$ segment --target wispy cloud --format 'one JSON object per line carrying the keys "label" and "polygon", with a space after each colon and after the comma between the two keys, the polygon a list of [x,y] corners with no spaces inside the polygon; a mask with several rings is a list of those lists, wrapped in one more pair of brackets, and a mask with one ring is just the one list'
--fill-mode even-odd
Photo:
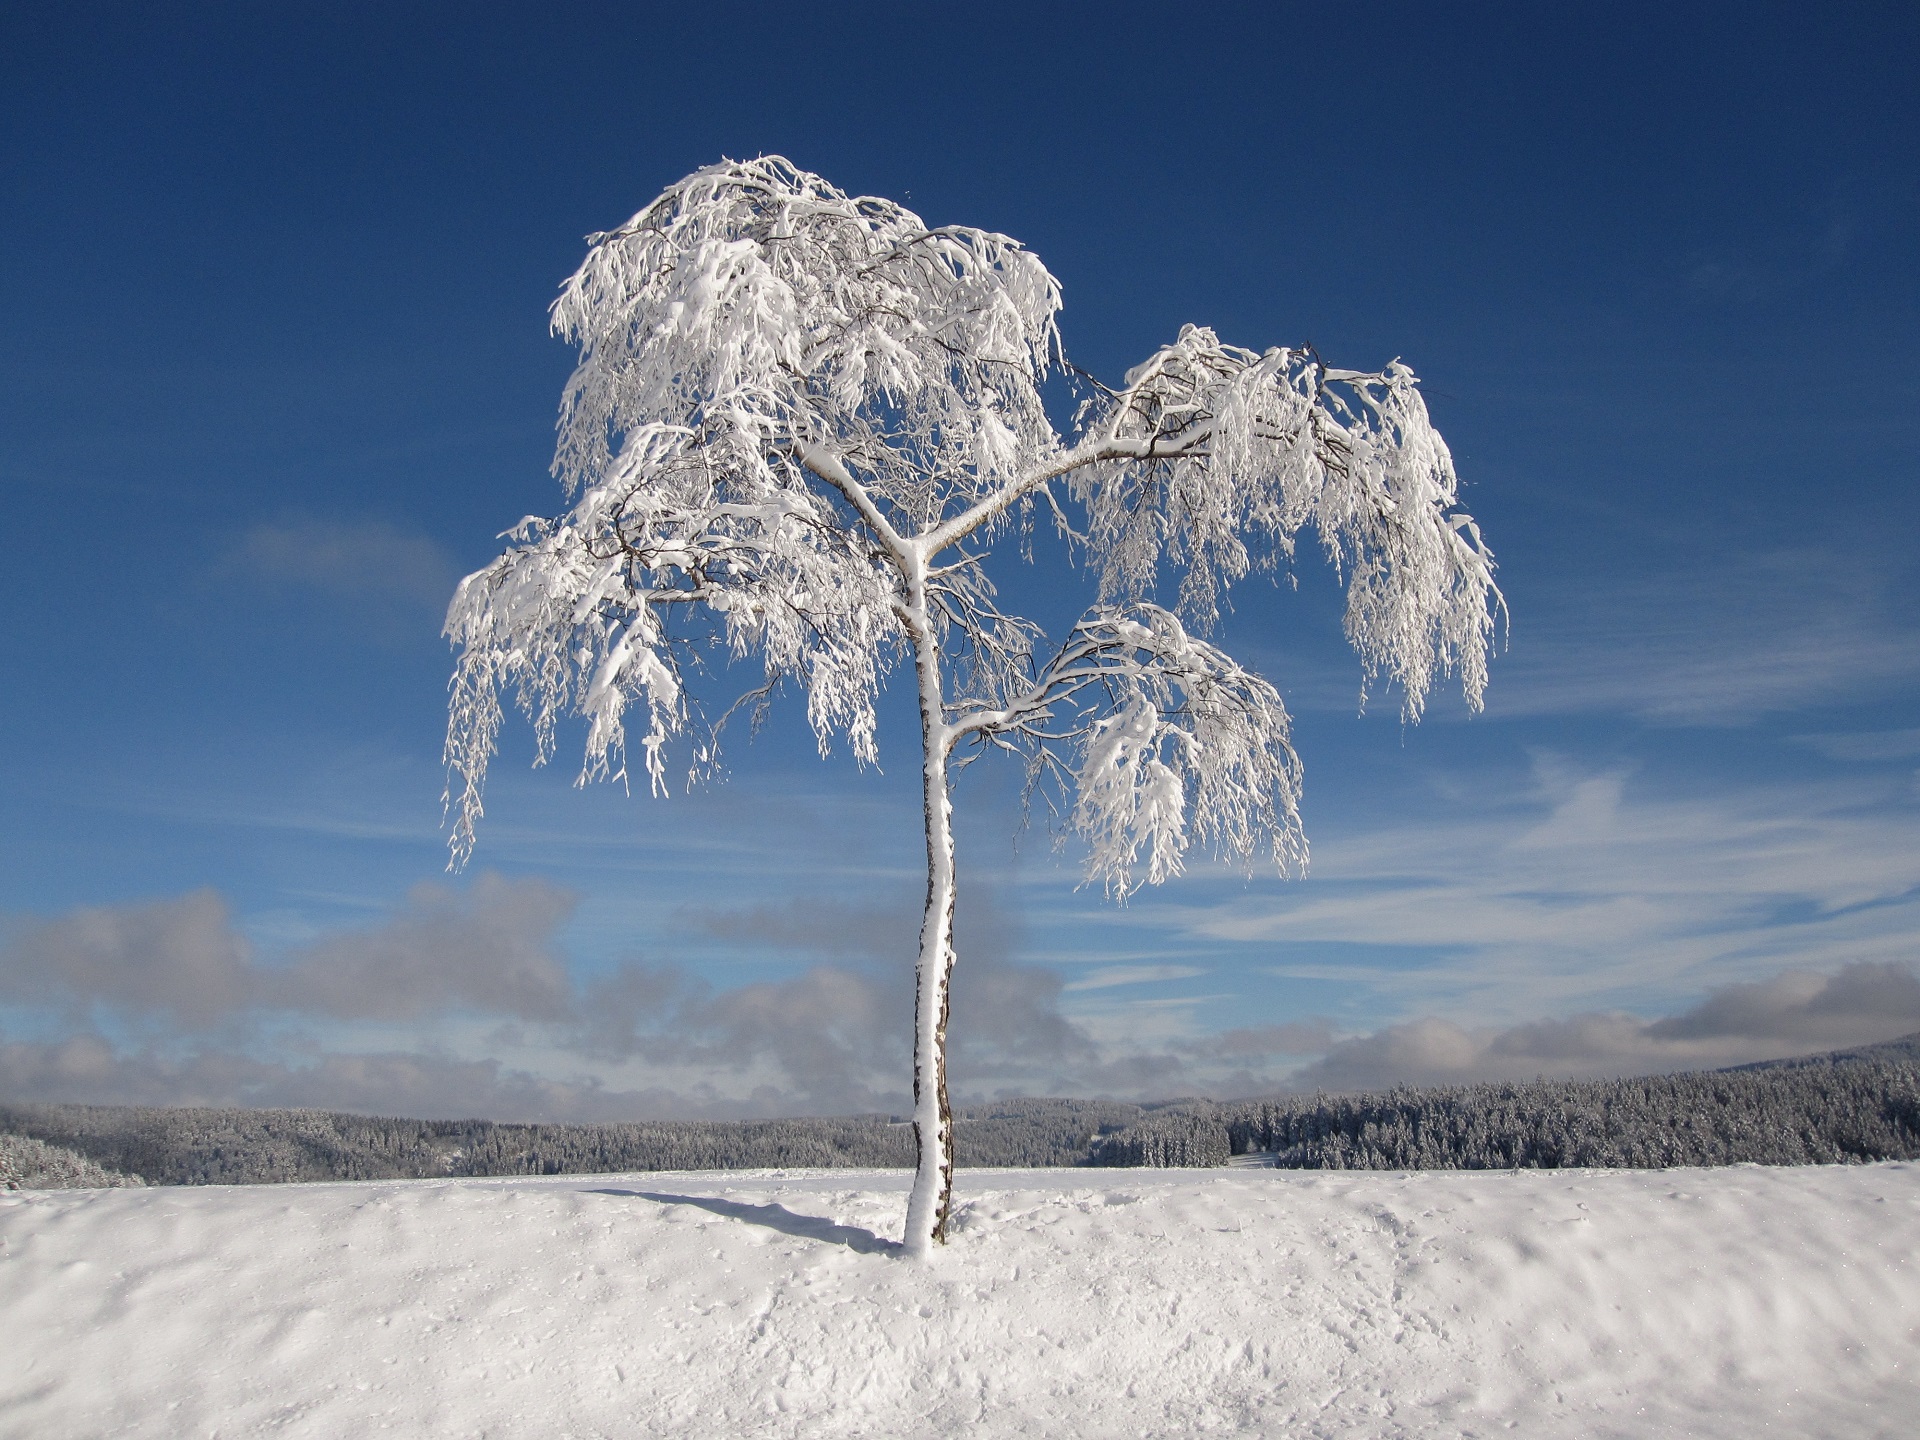
{"label": "wispy cloud", "polygon": [[1829,704],[1920,677],[1920,615],[1901,599],[1912,594],[1911,560],[1812,548],[1764,552],[1703,563],[1674,559],[1667,570],[1642,578],[1567,583],[1559,610],[1517,617],[1512,652],[1501,659],[1488,698],[1488,714],[1508,718],[1584,713],[1630,716],[1665,724],[1745,725],[1763,714]]}
{"label": "wispy cloud", "polygon": [[1907,233],[1905,211],[1911,210],[1910,192],[1898,184],[1850,177],[1835,183],[1823,203],[1796,214],[1793,222],[1770,233],[1749,235],[1741,246],[1720,245],[1695,252],[1685,263],[1684,286],[1695,301],[1724,305],[1753,306],[1797,294],[1845,270],[1859,259],[1861,251]]}
{"label": "wispy cloud", "polygon": [[[1500,1020],[1632,996],[1636,1007],[1663,1008],[1707,987],[1799,968],[1830,968],[1853,960],[1906,960],[1920,926],[1920,823],[1904,785],[1889,777],[1674,793],[1631,771],[1585,772],[1541,752],[1529,788],[1420,825],[1330,837],[1317,847],[1313,877],[1305,885],[1229,893],[1210,906],[1172,900],[1136,908],[1134,919],[1159,926],[1177,944],[1229,941],[1274,973],[1302,978],[1347,977],[1375,989],[1386,1007]],[[1423,959],[1368,969],[1324,960],[1325,945],[1372,947]]]}
{"label": "wispy cloud", "polygon": [[315,590],[362,608],[398,605],[418,616],[439,618],[450,598],[457,575],[448,553],[433,539],[378,519],[348,521],[316,517],[297,517],[253,526],[240,537],[229,558],[230,568],[272,588]]}
{"label": "wispy cloud", "polygon": [[1107,989],[1116,987],[1186,979],[1207,974],[1203,968],[1181,965],[1125,965],[1101,967],[1064,986],[1069,993]]}
{"label": "wispy cloud", "polygon": [[1881,762],[1920,758],[1920,728],[1856,732],[1836,732],[1796,736],[1796,741],[1831,759],[1858,762]]}

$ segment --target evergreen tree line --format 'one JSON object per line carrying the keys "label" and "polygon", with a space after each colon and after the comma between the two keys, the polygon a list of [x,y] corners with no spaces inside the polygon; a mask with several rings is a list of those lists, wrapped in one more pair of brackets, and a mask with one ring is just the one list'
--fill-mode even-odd
{"label": "evergreen tree line", "polygon": [[[511,1124],[478,1120],[430,1121],[306,1110],[127,1107],[46,1104],[0,1105],[0,1130],[69,1149],[111,1172],[162,1184],[230,1184],[305,1181],[761,1168],[908,1168],[914,1163],[911,1125],[883,1115],[739,1121],[673,1121],[612,1124]],[[1126,1126],[1145,1113],[1139,1105],[1039,1099],[960,1111],[955,1154],[961,1166],[1042,1167],[1084,1163],[1091,1133]]]}
{"label": "evergreen tree line", "polygon": [[1215,1104],[1194,1101],[1092,1142],[1092,1164],[1165,1166],[1218,1165],[1237,1155],[1257,1155],[1277,1167],[1311,1169],[1651,1168],[1677,1166],[1833,1164],[1920,1158],[1920,1036],[1855,1051],[1721,1070],[1603,1081],[1534,1081]]}
{"label": "evergreen tree line", "polygon": [[0,1190],[137,1187],[145,1184],[141,1177],[107,1169],[75,1151],[26,1136],[0,1133]]}
{"label": "evergreen tree line", "polygon": [[[958,1112],[957,1163],[977,1167],[1123,1166],[1206,1167],[1245,1155],[1287,1169],[1464,1169],[1838,1163],[1920,1158],[1920,1036],[1855,1051],[1725,1070],[1605,1081],[1540,1081],[1216,1103],[1196,1099],[1149,1106],[1101,1101],[1023,1099]],[[8,1134],[9,1181],[42,1185],[123,1183],[200,1184],[762,1168],[908,1168],[914,1163],[911,1126],[887,1116],[602,1124],[525,1124],[401,1119],[317,1111],[0,1104],[0,1133]],[[71,1153],[58,1166],[47,1146]]]}

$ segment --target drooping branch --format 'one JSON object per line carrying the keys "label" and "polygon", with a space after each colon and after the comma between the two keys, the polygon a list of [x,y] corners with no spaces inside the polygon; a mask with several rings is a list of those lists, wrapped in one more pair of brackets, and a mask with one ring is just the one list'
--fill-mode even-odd
{"label": "drooping branch", "polygon": [[1098,607],[1083,617],[1033,684],[1001,707],[965,706],[952,728],[957,736],[1021,751],[1028,756],[1030,784],[1053,783],[1071,800],[1070,825],[1087,844],[1086,878],[1119,896],[1182,872],[1186,852],[1196,841],[1244,868],[1264,853],[1283,874],[1303,869],[1308,852],[1298,813],[1302,770],[1289,738],[1290,720],[1275,687],[1188,631],[1171,611],[1143,602],[1129,607]]}
{"label": "drooping branch", "polygon": [[[809,489],[797,465],[775,473],[779,483],[754,489],[701,462],[688,427],[648,426],[630,437],[606,479],[583,490],[570,512],[554,521],[529,519],[509,535],[515,543],[497,562],[463,581],[448,612],[447,634],[460,648],[446,748],[455,864],[467,856],[483,806],[484,775],[497,743],[501,691],[511,689],[534,727],[540,762],[551,756],[558,718],[573,710],[588,720],[583,780],[625,777],[625,709],[635,698],[645,701],[649,724],[642,742],[651,789],[665,790],[665,747],[695,713],[665,618],[674,609],[701,617],[694,633],[708,635],[734,660],[758,654],[765,690],[790,678],[806,691],[810,716],[823,748],[838,733],[865,764],[876,759],[874,705],[882,675],[900,646],[892,605],[899,577]],[[714,756],[701,750],[694,764],[711,766]]]}
{"label": "drooping branch", "polygon": [[1188,325],[1175,341],[1128,375],[1126,388],[1096,403],[1086,446],[1132,441],[1156,451],[1138,462],[1108,461],[1074,469],[1068,484],[1089,513],[1089,538],[1101,562],[1101,597],[1114,602],[1146,597],[1171,570],[1180,573],[1179,610],[1204,631],[1217,622],[1222,593],[1256,566],[1290,563],[1299,531],[1310,526],[1348,582],[1346,631],[1370,679],[1382,674],[1402,687],[1405,718],[1418,719],[1436,674],[1457,672],[1470,707],[1480,706],[1493,627],[1503,605],[1477,525],[1461,511],[1452,457],[1428,416],[1413,372],[1397,362],[1377,374],[1330,369],[1310,350],[1274,349],[1261,353],[1221,344],[1210,330]]}

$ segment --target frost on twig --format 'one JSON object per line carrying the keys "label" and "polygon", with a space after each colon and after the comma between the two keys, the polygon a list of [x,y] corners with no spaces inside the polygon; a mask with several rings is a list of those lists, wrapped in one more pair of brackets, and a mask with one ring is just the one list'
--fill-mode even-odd
{"label": "frost on twig", "polygon": [[1492,559],[1473,520],[1461,510],[1451,453],[1429,418],[1412,371],[1397,361],[1378,374],[1330,369],[1309,349],[1274,348],[1261,353],[1221,344],[1211,330],[1186,325],[1177,339],[1129,374],[1126,387],[1093,409],[1094,434],[1147,457],[1106,460],[1076,472],[1069,483],[1087,510],[1105,598],[1151,594],[1170,568],[1180,571],[1179,607],[1204,632],[1217,623],[1221,593],[1255,567],[1293,559],[1298,532],[1310,526],[1347,580],[1346,632],[1371,680],[1383,673],[1402,687],[1404,718],[1418,720],[1436,675],[1457,671],[1470,707],[1480,707],[1499,596],[1492,579]]}
{"label": "frost on twig", "polygon": [[1283,874],[1303,870],[1308,852],[1298,813],[1302,769],[1289,739],[1289,716],[1276,689],[1214,646],[1190,634],[1176,615],[1154,604],[1098,607],[1084,616],[1034,684],[1001,708],[975,708],[958,723],[961,731],[1026,754],[1032,783],[1054,782],[1069,797],[1071,829],[1087,843],[1086,876],[1118,897],[1181,873],[1190,843],[1208,844],[1216,855],[1246,868],[1263,855]]}

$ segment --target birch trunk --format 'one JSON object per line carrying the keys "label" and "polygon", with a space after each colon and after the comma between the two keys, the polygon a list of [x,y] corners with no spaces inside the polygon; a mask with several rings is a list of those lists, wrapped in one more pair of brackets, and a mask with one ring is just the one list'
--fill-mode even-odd
{"label": "birch trunk", "polygon": [[937,637],[928,621],[923,570],[908,575],[908,621],[914,644],[923,734],[923,777],[928,886],[917,968],[913,1091],[917,1165],[902,1244],[909,1257],[924,1258],[935,1243],[945,1243],[952,1194],[953,1126],[947,1083],[946,1050],[950,979],[953,965],[954,851],[946,761],[951,739],[945,719]]}

